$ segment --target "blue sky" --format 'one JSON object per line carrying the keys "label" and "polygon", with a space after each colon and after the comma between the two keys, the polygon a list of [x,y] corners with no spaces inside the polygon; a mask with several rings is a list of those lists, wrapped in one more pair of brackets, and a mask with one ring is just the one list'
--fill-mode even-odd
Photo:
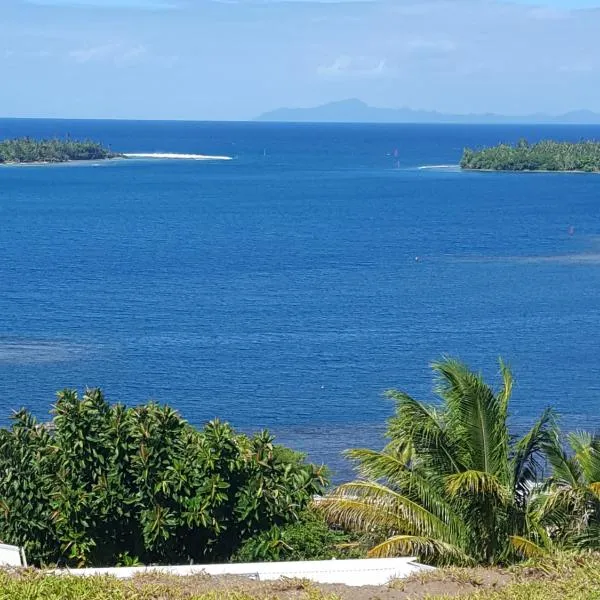
{"label": "blue sky", "polygon": [[0,0],[0,116],[95,118],[192,119],[247,119],[279,106],[309,106],[347,98],[359,98],[374,106],[419,108],[458,113],[487,112],[522,114],[537,112],[559,113],[584,107],[600,112],[600,0],[541,0],[537,1],[455,0]]}

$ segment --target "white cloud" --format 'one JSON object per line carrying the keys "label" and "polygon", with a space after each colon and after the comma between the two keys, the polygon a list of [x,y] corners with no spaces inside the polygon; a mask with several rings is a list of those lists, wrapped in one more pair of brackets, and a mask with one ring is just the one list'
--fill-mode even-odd
{"label": "white cloud", "polygon": [[69,57],[78,63],[82,64],[97,61],[108,61],[113,63],[118,66],[126,66],[137,63],[147,52],[146,46],[139,45],[128,47],[118,43],[111,43],[102,45],[85,48],[76,49],[69,52]]}
{"label": "white cloud", "polygon": [[321,65],[317,68],[317,72],[320,76],[327,77],[343,77],[374,78],[383,77],[390,74],[390,69],[387,67],[385,59],[375,59],[364,57],[354,57],[343,55],[336,58],[332,63]]}

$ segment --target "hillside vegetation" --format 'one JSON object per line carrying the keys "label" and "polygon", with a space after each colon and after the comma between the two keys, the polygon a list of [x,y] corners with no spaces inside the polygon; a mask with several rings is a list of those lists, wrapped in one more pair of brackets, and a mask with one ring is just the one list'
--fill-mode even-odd
{"label": "hillside vegetation", "polygon": [[97,142],[88,140],[82,141],[67,139],[45,139],[37,140],[27,137],[22,138],[10,139],[0,141],[0,163],[28,163],[41,162],[56,163],[72,161],[93,160],[101,160],[113,158],[120,156]]}
{"label": "hillside vegetation", "polygon": [[559,142],[547,140],[532,144],[522,139],[515,145],[502,144],[477,150],[466,148],[463,153],[460,165],[462,169],[509,171],[574,171],[595,172],[600,171],[600,142],[592,141],[583,141],[575,143],[567,142]]}

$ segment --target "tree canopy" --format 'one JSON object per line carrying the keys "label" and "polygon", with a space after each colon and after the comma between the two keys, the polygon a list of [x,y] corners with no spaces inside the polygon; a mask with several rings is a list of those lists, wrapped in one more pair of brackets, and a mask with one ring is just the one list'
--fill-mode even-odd
{"label": "tree canopy", "polygon": [[315,494],[321,493],[326,482],[322,468],[306,463],[302,455],[276,444],[266,431],[250,437],[235,433],[229,425],[214,420],[199,431],[186,422],[171,408],[152,403],[130,408],[120,404],[110,405],[99,390],[88,390],[80,399],[74,390],[60,392],[49,424],[40,423],[24,409],[15,414],[10,429],[0,429],[0,541],[24,546],[32,564],[62,564],[104,566],[132,562],[172,564],[229,559],[245,540],[275,526],[296,522]]}
{"label": "tree canopy", "polygon": [[103,160],[120,156],[97,142],[86,140],[81,141],[69,139],[44,139],[38,140],[27,137],[22,138],[0,140],[0,163],[18,163],[49,162],[53,163],[86,160]]}
{"label": "tree canopy", "polygon": [[462,169],[483,170],[522,171],[578,171],[593,172],[600,171],[600,142],[592,141],[582,141],[574,143],[547,140],[532,144],[523,139],[515,145],[503,144],[478,150],[466,148],[463,153],[460,165]]}
{"label": "tree canopy", "polygon": [[[331,522],[362,532],[378,532],[379,539],[370,550],[370,556],[416,555],[435,563],[490,564],[507,563],[526,555],[550,552],[565,525],[577,522],[579,529],[599,518],[590,518],[586,511],[597,510],[600,485],[591,482],[598,474],[596,463],[587,470],[567,468],[568,459],[559,453],[560,443],[552,414],[546,410],[523,436],[515,437],[509,433],[508,412],[513,383],[509,369],[501,363],[501,384],[496,392],[480,376],[456,360],[446,359],[432,366],[437,378],[436,390],[441,400],[439,404],[422,403],[403,392],[391,391],[388,395],[396,401],[396,414],[390,419],[387,434],[389,442],[383,451],[358,449],[347,452],[357,465],[361,478],[338,487],[316,505]],[[558,453],[551,463],[564,466],[555,474],[548,492],[542,493],[548,482],[544,477],[545,458],[551,450]],[[543,497],[562,491],[565,500],[542,501]],[[550,508],[554,509],[554,519],[550,521]],[[569,508],[580,512],[569,514]]]}

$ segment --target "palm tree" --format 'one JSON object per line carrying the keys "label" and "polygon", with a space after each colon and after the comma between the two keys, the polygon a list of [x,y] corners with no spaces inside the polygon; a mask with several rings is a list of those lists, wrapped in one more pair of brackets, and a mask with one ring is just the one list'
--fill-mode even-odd
{"label": "palm tree", "polygon": [[357,464],[360,479],[340,486],[316,504],[330,522],[370,536],[378,540],[370,549],[369,555],[375,557],[414,555],[431,562],[465,564],[472,563],[495,564],[511,560],[523,544],[538,542],[543,535],[530,502],[543,471],[543,448],[552,442],[553,419],[550,411],[545,411],[525,436],[518,439],[511,438],[507,423],[508,409],[513,383],[510,371],[500,360],[501,387],[496,393],[484,381],[481,375],[471,371],[459,361],[446,358],[432,366],[437,379],[436,391],[442,403],[429,404],[415,400],[406,393],[391,390],[387,395],[396,401],[396,414],[389,420],[387,434],[390,443],[381,451],[357,449],[346,452]]}
{"label": "palm tree", "polygon": [[551,535],[540,545],[522,549],[526,555],[547,553],[558,550],[587,549],[600,550],[600,437],[586,432],[572,432],[567,437],[567,449],[556,431],[549,443],[544,446],[548,461],[552,468],[552,473],[536,500],[537,512],[535,520]]}

